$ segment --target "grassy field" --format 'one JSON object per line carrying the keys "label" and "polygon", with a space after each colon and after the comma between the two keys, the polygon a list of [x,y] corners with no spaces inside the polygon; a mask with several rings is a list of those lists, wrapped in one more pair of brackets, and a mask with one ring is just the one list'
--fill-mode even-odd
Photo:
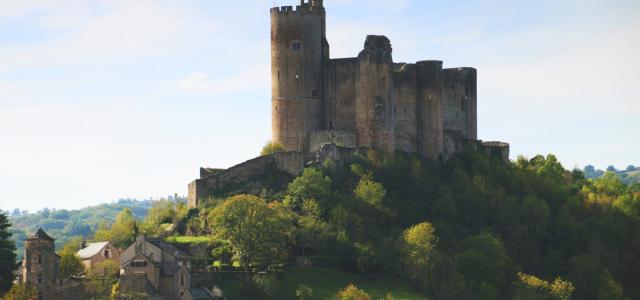
{"label": "grassy field", "polygon": [[213,238],[205,236],[172,236],[165,239],[170,243],[187,244],[207,243],[213,240]]}
{"label": "grassy field", "polygon": [[313,288],[314,299],[331,299],[339,290],[352,283],[364,290],[372,296],[372,299],[383,299],[390,292],[396,300],[401,300],[428,299],[410,285],[406,279],[399,278],[391,274],[385,275],[366,276],[343,272],[339,272],[331,269],[317,268],[304,268],[293,267],[285,269],[283,280],[284,289],[287,293],[283,299],[296,299],[295,292],[299,285],[303,284]]}

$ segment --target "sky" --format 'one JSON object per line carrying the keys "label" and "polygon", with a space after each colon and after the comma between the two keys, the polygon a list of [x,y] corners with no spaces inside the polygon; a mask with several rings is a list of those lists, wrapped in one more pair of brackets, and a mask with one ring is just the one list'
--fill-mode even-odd
{"label": "sky", "polygon": [[[275,5],[296,5],[296,0],[195,1],[131,0],[0,0],[0,209],[79,208],[124,198],[148,199],[187,193],[187,184],[198,177],[200,166],[226,168],[257,156],[262,146],[270,139],[270,41],[269,8]],[[478,69],[478,138],[510,142],[512,157],[554,153],[568,170],[590,164],[603,169],[610,165],[620,168],[640,164],[640,0],[541,0],[537,1],[457,0],[324,0],[327,13],[327,33],[332,57],[354,57],[362,48],[366,34],[385,34],[392,40],[394,61],[443,60],[445,67],[471,66]]]}

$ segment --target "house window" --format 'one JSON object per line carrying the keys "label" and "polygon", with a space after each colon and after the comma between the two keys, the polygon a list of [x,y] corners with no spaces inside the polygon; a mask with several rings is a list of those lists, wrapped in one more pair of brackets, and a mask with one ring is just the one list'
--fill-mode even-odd
{"label": "house window", "polygon": [[111,256],[110,250],[109,249],[105,249],[103,254],[105,258],[110,258]]}
{"label": "house window", "polygon": [[38,283],[42,283],[43,281],[43,277],[41,273],[40,272],[37,276],[37,281]]}
{"label": "house window", "polygon": [[42,264],[42,255],[38,254],[40,255],[37,255],[37,264]]}
{"label": "house window", "polygon": [[147,261],[133,261],[131,264],[132,267],[136,268],[143,267],[147,267]]}
{"label": "house window", "polygon": [[184,274],[181,274],[180,279],[180,285],[183,286],[184,286],[185,282],[184,281]]}
{"label": "house window", "polygon": [[300,42],[297,41],[292,43],[292,50],[295,51],[300,51],[301,49],[301,42]]}
{"label": "house window", "polygon": [[41,291],[39,291],[38,294],[38,298],[39,300],[43,300],[43,295]]}

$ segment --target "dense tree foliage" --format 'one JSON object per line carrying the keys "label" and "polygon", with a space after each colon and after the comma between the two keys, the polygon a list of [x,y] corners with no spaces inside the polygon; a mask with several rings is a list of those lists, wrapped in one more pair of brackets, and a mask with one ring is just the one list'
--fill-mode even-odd
{"label": "dense tree foliage", "polygon": [[135,239],[138,234],[138,226],[131,210],[125,207],[116,217],[116,219],[112,226],[110,226],[106,223],[101,224],[101,225],[95,233],[94,240],[97,241],[109,241],[116,247],[120,249],[124,249],[130,245]]}
{"label": "dense tree foliage", "polygon": [[61,278],[67,278],[73,276],[77,276],[81,275],[84,271],[82,261],[78,255],[77,256],[77,251],[80,250],[82,241],[79,237],[73,239],[65,245],[62,248],[58,253],[60,257],[60,263],[59,267]]}
{"label": "dense tree foliage", "polygon": [[31,300],[37,298],[37,290],[33,287],[22,284],[14,284],[6,294],[1,298],[4,300]]}
{"label": "dense tree foliage", "polygon": [[264,156],[272,154],[279,152],[283,152],[287,149],[281,144],[273,142],[268,142],[262,149],[260,153],[261,156]]}
{"label": "dense tree foliage", "polygon": [[14,271],[17,267],[16,263],[15,246],[14,241],[11,239],[12,235],[9,231],[10,224],[8,218],[4,213],[0,212],[0,296],[6,292],[11,288],[14,278]]}
{"label": "dense tree foliage", "polygon": [[212,212],[211,221],[219,237],[229,241],[234,253],[238,258],[243,267],[248,268],[252,265],[281,261],[287,256],[287,243],[291,240],[292,221],[289,215],[283,208],[276,205],[268,205],[260,198],[250,195],[239,195],[231,198]]}

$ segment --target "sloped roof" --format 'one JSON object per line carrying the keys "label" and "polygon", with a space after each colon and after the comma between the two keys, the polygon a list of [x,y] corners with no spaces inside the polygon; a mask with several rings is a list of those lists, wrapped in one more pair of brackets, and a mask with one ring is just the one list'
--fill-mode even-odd
{"label": "sloped roof", "polygon": [[28,239],[36,239],[53,241],[55,240],[49,236],[42,228],[39,228],[36,232],[28,237]]}
{"label": "sloped roof", "polygon": [[89,259],[101,252],[100,251],[110,242],[100,242],[96,243],[90,243],[86,245],[88,246],[82,249],[77,252],[78,256],[82,259]]}
{"label": "sloped roof", "polygon": [[202,288],[192,288],[188,291],[192,294],[191,295],[194,300],[208,300],[215,299],[214,295],[205,288],[201,287]]}
{"label": "sloped roof", "polygon": [[170,243],[168,243],[162,239],[156,238],[147,238],[146,240],[150,243],[159,248],[163,251],[178,258],[188,258],[189,256],[184,252]]}

